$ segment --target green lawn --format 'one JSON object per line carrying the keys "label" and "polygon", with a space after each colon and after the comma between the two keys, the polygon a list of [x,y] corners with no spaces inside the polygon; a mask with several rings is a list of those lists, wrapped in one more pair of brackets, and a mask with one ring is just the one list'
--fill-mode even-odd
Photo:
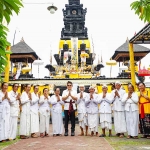
{"label": "green lawn", "polygon": [[[150,150],[150,139],[140,138],[141,136],[141,134],[139,134],[139,139],[128,139],[126,138],[127,134],[126,133],[124,138],[120,138],[115,136],[114,128],[113,127],[112,134],[113,132],[113,137],[107,137],[109,136],[105,137],[105,138],[109,143],[115,150]],[[108,135],[108,131],[105,133]],[[100,131],[101,133],[101,128]]]}
{"label": "green lawn", "polygon": [[16,140],[9,141],[5,142],[1,142],[0,145],[0,150],[1,150],[6,147],[19,141],[20,140],[18,136],[16,139]]}

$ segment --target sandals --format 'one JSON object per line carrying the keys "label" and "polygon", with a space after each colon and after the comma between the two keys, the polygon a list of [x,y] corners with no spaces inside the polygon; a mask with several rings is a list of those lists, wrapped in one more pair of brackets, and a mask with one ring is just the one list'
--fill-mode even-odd
{"label": "sandals", "polygon": [[107,135],[102,134],[98,137],[105,137]]}
{"label": "sandals", "polygon": [[35,134],[31,134],[31,137],[34,138],[38,138],[38,136],[34,133]]}
{"label": "sandals", "polygon": [[121,133],[119,137],[122,138],[125,136],[122,134]]}
{"label": "sandals", "polygon": [[119,137],[120,135],[120,133],[118,133],[115,135]]}
{"label": "sandals", "polygon": [[91,136],[95,135],[94,134],[93,130],[91,133]]}
{"label": "sandals", "polygon": [[138,139],[138,136],[135,136],[132,138],[137,139]]}
{"label": "sandals", "polygon": [[145,135],[141,136],[141,138],[148,138],[146,137],[148,136]]}
{"label": "sandals", "polygon": [[40,137],[43,138],[44,138],[44,134],[42,133],[40,133]]}
{"label": "sandals", "polygon": [[45,132],[45,136],[48,137],[50,136]]}
{"label": "sandals", "polygon": [[20,139],[28,139],[30,137],[22,135],[21,134]]}
{"label": "sandals", "polygon": [[96,132],[96,136],[98,137],[98,132]]}
{"label": "sandals", "polygon": [[128,134],[127,139],[130,139],[132,137],[129,135]]}

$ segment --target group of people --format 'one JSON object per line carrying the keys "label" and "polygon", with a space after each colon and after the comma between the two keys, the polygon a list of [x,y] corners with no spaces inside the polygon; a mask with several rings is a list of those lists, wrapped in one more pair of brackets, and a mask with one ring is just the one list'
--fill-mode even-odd
{"label": "group of people", "polygon": [[[112,136],[111,129],[112,131],[112,112],[114,115],[114,126],[116,135],[120,137],[124,137],[124,132],[128,134],[127,138],[138,138],[139,126],[144,138],[150,138],[150,97],[149,93],[145,88],[144,83],[139,83],[138,87],[139,91],[135,93],[134,86],[131,84],[128,85],[128,93],[123,90],[120,82],[115,82],[115,89],[108,93],[108,89],[107,85],[102,85],[102,93],[98,94],[95,91],[95,87],[91,86],[89,88],[89,93],[86,93],[84,85],[79,85],[79,93],[75,90],[73,90],[73,83],[69,81],[67,83],[67,89],[63,91],[62,96],[60,96],[60,91],[59,87],[54,90],[55,94],[50,97],[48,88],[43,88],[43,94],[39,93],[39,88],[36,84],[33,88],[33,92],[31,94],[31,85],[29,84],[26,85],[24,90],[21,95],[17,92],[19,86],[16,82],[12,87],[12,91],[8,92],[8,83],[4,82],[1,87],[0,96],[0,141],[12,140],[16,138],[17,134],[18,124],[18,118],[20,113],[20,119],[19,134],[21,139],[27,139],[31,134],[31,137],[35,138],[39,137],[37,133],[40,133],[40,137],[49,137],[49,127],[50,113],[52,116],[52,120],[53,136],[62,136],[64,129],[64,136],[68,136],[68,127],[69,119],[71,122],[71,136],[75,136],[75,112],[77,108],[79,125],[81,130],[80,136],[88,136],[88,130],[92,131],[91,132],[90,136],[97,135],[95,136],[106,137],[105,129],[109,129],[109,136]],[[99,121],[102,129],[102,134],[98,135],[98,131]],[[64,104],[64,127],[63,124],[62,107]]]}

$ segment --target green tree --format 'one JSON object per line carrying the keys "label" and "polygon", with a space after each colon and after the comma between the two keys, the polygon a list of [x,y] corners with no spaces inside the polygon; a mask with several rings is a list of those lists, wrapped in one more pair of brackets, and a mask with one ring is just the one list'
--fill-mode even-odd
{"label": "green tree", "polygon": [[[8,28],[3,24],[9,24],[11,19],[11,17],[13,14],[14,11],[17,15],[18,14],[21,7],[23,7],[22,1],[20,0],[0,0],[0,73],[1,75],[4,71],[5,67],[7,64],[7,59],[6,54],[10,52],[7,51],[7,47],[11,45],[10,44],[7,40],[7,36]],[[4,23],[5,22],[7,23]]]}
{"label": "green tree", "polygon": [[132,11],[133,10],[135,11],[135,15],[136,13],[142,21],[143,20],[145,22],[150,22],[150,0],[140,0],[132,2],[130,6]]}

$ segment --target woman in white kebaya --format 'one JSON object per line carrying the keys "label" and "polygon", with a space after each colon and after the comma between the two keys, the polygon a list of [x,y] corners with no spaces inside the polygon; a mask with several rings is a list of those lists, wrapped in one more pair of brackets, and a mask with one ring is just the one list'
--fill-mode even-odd
{"label": "woman in white kebaya", "polygon": [[0,141],[4,142],[5,141],[9,138],[9,133],[10,125],[9,120],[10,122],[10,106],[9,101],[10,103],[10,98],[8,97],[8,93],[7,91],[8,87],[8,83],[4,82],[3,81],[1,88],[3,89],[1,90],[0,91]]}
{"label": "woman in white kebaya", "polygon": [[19,114],[19,109],[20,97],[20,93],[17,92],[18,90],[19,85],[16,83],[14,83],[12,87],[13,89],[8,93],[10,98],[10,127],[9,136],[9,140],[12,140],[16,139],[17,133],[18,118]]}
{"label": "woman in white kebaya", "polygon": [[138,100],[138,95],[134,92],[134,88],[132,84],[129,84],[128,87],[128,93],[125,94],[122,100],[123,103],[125,103],[125,109],[126,119],[126,123],[128,135],[127,139],[128,138],[132,138],[130,137],[137,138],[138,138],[138,129],[139,117],[138,104],[139,98]]}
{"label": "woman in white kebaya", "polygon": [[43,89],[43,94],[40,98],[39,102],[40,106],[39,108],[40,116],[40,137],[44,138],[43,137],[45,136],[48,137],[49,135],[49,128],[50,112],[50,97],[48,93],[49,93],[48,89],[46,88]]}
{"label": "woman in white kebaya", "polygon": [[30,91],[31,90],[31,86],[32,85],[28,84],[25,86],[25,90],[24,93],[23,91],[20,99],[21,103],[22,109],[20,116],[20,137],[21,139],[25,139],[29,138],[30,132],[30,120],[31,122],[30,117],[30,103],[32,99]]}
{"label": "woman in white kebaya", "polygon": [[36,138],[39,136],[35,133],[39,132],[39,113],[38,115],[39,110],[39,106],[38,103],[39,105],[39,100],[41,92],[38,92],[39,88],[36,84],[33,88],[34,91],[31,93],[32,98],[31,103],[30,111],[31,115],[31,136],[32,138]]}
{"label": "woman in white kebaya", "polygon": [[63,132],[63,124],[62,109],[62,105],[64,105],[64,101],[63,103],[62,98],[60,95],[60,90],[61,89],[57,88],[55,90],[55,95],[51,96],[50,100],[52,105],[52,120],[53,132],[53,136],[61,136]]}

